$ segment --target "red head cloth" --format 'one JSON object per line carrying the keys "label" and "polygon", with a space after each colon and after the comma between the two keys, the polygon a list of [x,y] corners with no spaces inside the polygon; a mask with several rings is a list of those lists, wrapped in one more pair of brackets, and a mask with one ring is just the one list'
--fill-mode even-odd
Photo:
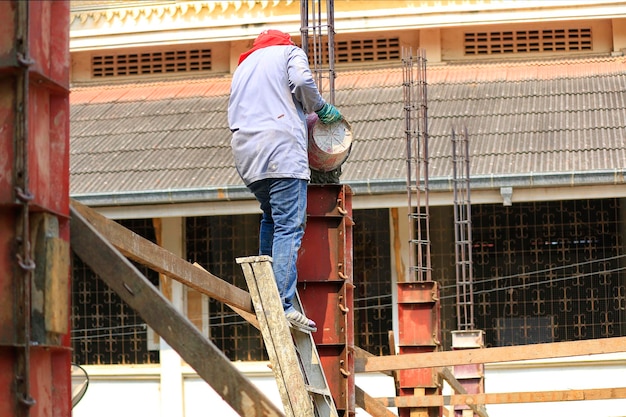
{"label": "red head cloth", "polygon": [[241,54],[239,60],[239,64],[252,53],[257,50],[265,47],[277,45],[295,45],[295,43],[291,40],[291,36],[289,34],[276,30],[270,29],[262,32],[255,40],[251,49]]}

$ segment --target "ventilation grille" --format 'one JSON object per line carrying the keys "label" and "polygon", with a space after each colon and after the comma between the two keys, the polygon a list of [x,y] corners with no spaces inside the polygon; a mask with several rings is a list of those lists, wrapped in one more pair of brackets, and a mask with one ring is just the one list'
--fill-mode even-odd
{"label": "ventilation grille", "polygon": [[92,75],[94,78],[98,77],[116,77],[184,72],[209,71],[212,69],[211,60],[211,49],[193,49],[191,50],[176,50],[121,54],[93,56],[92,61]]}
{"label": "ventilation grille", "polygon": [[366,62],[377,61],[386,61],[400,59],[400,45],[399,38],[390,38],[388,39],[376,39],[354,40],[337,42],[335,54],[338,63]]}
{"label": "ventilation grille", "polygon": [[[335,57],[336,63],[358,63],[397,60],[400,60],[400,43],[399,38],[389,38],[387,39],[359,39],[336,42],[335,51]],[[323,63],[328,65],[329,61],[328,47],[324,43],[323,50]],[[315,62],[312,55],[313,47],[312,42],[309,42],[309,62]]]}
{"label": "ventilation grille", "polygon": [[555,29],[508,31],[481,32],[465,33],[464,48],[466,55],[486,55],[528,53],[587,51],[592,50],[592,33],[590,28],[574,28],[570,29]]}

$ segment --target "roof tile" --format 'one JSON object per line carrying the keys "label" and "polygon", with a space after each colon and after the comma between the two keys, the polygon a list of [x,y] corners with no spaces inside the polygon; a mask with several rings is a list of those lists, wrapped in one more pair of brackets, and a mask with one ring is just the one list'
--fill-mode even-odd
{"label": "roof tile", "polygon": [[[468,127],[471,175],[483,176],[513,174],[525,175],[623,169],[626,161],[626,58],[617,57],[560,61],[428,66],[429,176],[447,178],[452,176],[451,151],[451,131]],[[78,195],[105,193],[198,189],[242,184],[235,170],[230,149],[230,133],[227,122],[227,110],[230,81],[228,77],[103,86],[74,87],[71,95],[71,192]],[[406,176],[403,71],[399,65],[392,68],[338,72],[336,82],[336,104],[352,125],[354,136],[353,151],[343,167],[342,182],[404,180]]]}

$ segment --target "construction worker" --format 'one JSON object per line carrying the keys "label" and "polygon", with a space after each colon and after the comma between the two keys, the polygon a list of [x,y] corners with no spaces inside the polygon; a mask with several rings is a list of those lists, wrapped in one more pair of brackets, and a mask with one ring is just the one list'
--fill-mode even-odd
{"label": "construction worker", "polygon": [[329,124],[342,120],[342,115],[334,106],[325,102],[314,81],[306,55],[303,50],[294,44],[289,34],[276,30],[266,30],[257,37],[251,49],[240,55],[239,65],[233,75],[228,111],[229,126],[233,134],[231,144],[237,171],[245,184],[259,201],[262,214],[260,229],[260,255],[271,255],[273,270],[287,320],[293,325],[309,331],[316,331],[316,323],[294,309],[292,302],[296,292],[297,280],[296,262],[305,227],[307,199],[307,186],[310,176],[307,148],[307,135],[306,114],[316,112],[321,123]]}

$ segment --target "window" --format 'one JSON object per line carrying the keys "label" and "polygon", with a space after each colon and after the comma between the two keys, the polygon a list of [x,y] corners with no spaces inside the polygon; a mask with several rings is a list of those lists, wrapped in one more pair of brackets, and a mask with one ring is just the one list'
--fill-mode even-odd
{"label": "window", "polygon": [[393,329],[392,324],[393,306],[392,302],[390,236],[389,215],[388,209],[354,210],[353,215],[355,224],[353,228],[354,256],[353,264],[354,288],[354,313],[355,345],[375,355],[390,355],[388,332]]}
{"label": "window", "polygon": [[473,256],[475,288],[474,292],[476,327],[486,331],[487,346],[517,345],[556,341],[569,341],[621,336],[626,335],[626,262],[620,230],[620,200],[609,199],[517,204],[507,207],[500,205],[476,205],[472,209]]}
{"label": "window", "polygon": [[[260,219],[259,215],[235,215],[186,218],[187,261],[197,262],[210,272],[231,284],[247,290],[247,284],[240,265],[236,263],[235,258],[258,254],[258,238]],[[208,315],[209,323],[209,336],[212,342],[231,360],[253,361],[268,360],[261,333],[223,303],[210,298]]]}
{"label": "window", "polygon": [[[72,324],[71,337],[73,351],[72,361],[79,364],[88,365],[117,364],[146,364],[159,362],[159,350],[150,350],[148,343],[148,326],[139,316],[86,265],[76,256],[74,256],[72,274],[72,309],[71,320]],[[154,242],[155,236],[151,220],[139,220],[120,221],[123,226]],[[157,273],[145,267],[136,265],[141,272],[155,285],[159,285],[159,277]]]}

